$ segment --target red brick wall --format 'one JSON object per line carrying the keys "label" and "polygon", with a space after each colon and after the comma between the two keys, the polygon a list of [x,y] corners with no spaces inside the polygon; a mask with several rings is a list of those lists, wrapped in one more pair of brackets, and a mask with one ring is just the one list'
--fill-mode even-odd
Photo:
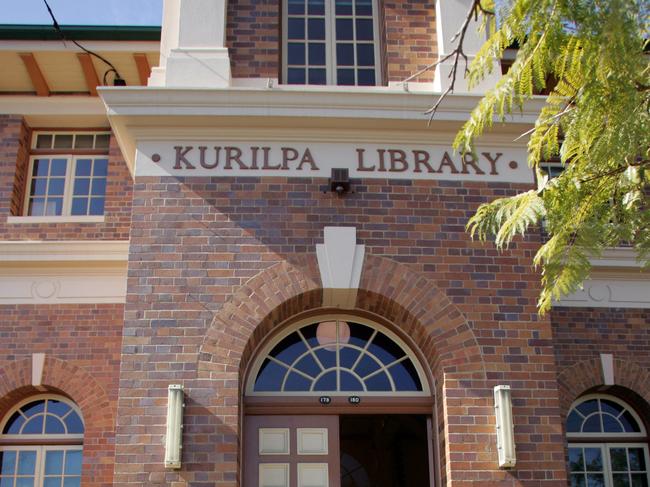
{"label": "red brick wall", "polygon": [[[355,225],[367,255],[357,307],[387,317],[418,343],[435,375],[439,403],[449,416],[440,420],[443,472],[447,480],[461,486],[469,482],[506,481],[530,485],[566,485],[563,442],[550,323],[537,317],[535,306],[539,276],[531,271],[530,263],[539,241],[519,241],[504,255],[470,240],[463,227],[479,203],[524,188],[510,184],[371,180],[353,181],[354,193],[341,198],[326,191],[325,179],[243,178],[139,178],[134,187],[134,227],[132,231],[121,382],[130,392],[120,397],[117,436],[116,483],[140,485],[215,483],[237,486],[241,374],[255,344],[286,315],[319,306],[319,282],[314,255],[315,244],[321,243],[325,225]],[[499,383],[513,386],[518,452],[518,467],[508,472],[497,469],[491,389]],[[165,472],[161,464],[167,384],[184,383],[187,397],[183,471],[179,473]]]}
{"label": "red brick wall", "polygon": [[0,115],[0,240],[129,240],[132,180],[115,138],[111,138],[105,207],[105,221],[100,223],[7,224],[7,217],[20,215],[24,196],[29,142],[29,130],[20,116]]}
{"label": "red brick wall", "polygon": [[[242,0],[228,3],[227,44],[231,60],[232,76],[236,78],[281,78],[281,26],[282,22],[281,9],[282,0]],[[380,61],[385,81],[401,81],[437,60],[435,16],[435,3],[428,0],[409,0],[404,2],[380,2],[379,23],[380,44],[382,55]],[[433,71],[428,71],[414,81],[433,81]]]}
{"label": "red brick wall", "polygon": [[80,406],[84,419],[85,425],[82,485],[90,487],[107,487],[112,485],[114,452],[115,418],[119,379],[119,365],[124,305],[120,304],[80,304],[76,305],[0,305],[0,418],[19,401],[31,395],[41,393],[32,387],[31,360],[33,353],[44,353],[46,357],[42,384],[52,392],[66,394]]}

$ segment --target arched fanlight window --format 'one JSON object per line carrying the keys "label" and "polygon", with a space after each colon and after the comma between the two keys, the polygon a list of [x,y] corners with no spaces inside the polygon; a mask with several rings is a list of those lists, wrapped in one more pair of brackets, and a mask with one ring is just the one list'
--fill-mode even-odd
{"label": "arched fanlight window", "polygon": [[80,412],[75,404],[63,397],[48,395],[33,397],[18,404],[8,413],[0,424],[0,487],[80,487],[84,426]]}
{"label": "arched fanlight window", "polygon": [[645,427],[636,412],[624,402],[611,396],[599,395],[590,395],[582,398],[573,405],[567,419],[567,435],[569,442],[569,466],[571,487],[648,487],[650,483],[648,448]]}
{"label": "arched fanlight window", "polygon": [[290,395],[327,394],[382,394],[415,395],[426,394],[428,390],[427,383],[418,361],[401,339],[387,329],[368,322],[360,323],[358,319],[349,317],[328,317],[292,327],[263,350],[252,370],[246,392],[253,395],[286,394]]}

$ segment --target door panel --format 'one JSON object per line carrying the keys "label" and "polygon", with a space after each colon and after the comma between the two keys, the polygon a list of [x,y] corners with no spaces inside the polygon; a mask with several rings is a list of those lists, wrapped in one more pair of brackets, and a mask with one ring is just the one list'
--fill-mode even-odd
{"label": "door panel", "polygon": [[313,415],[311,416],[245,416],[244,473],[244,487],[340,487],[339,442],[339,426],[338,415]]}

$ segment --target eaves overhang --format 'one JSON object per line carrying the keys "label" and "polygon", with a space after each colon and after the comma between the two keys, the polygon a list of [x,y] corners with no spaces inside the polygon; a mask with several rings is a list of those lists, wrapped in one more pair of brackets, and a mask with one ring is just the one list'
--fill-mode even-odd
{"label": "eaves overhang", "polygon": [[[322,136],[330,140],[338,135],[348,139],[358,134],[374,132],[383,136],[400,132],[424,140],[443,139],[450,144],[456,132],[468,118],[482,96],[466,94],[450,95],[444,100],[431,123],[426,111],[435,101],[437,94],[430,91],[408,91],[395,87],[350,88],[328,87],[281,86],[268,88],[186,89],[141,87],[100,88],[98,92],[106,107],[107,115],[130,170],[134,175],[136,148],[139,140],[162,140],[183,137],[206,138],[238,132],[255,135],[257,130],[264,133],[279,132],[294,137],[305,131],[316,141]],[[538,97],[527,103],[522,111],[508,118],[507,123],[495,126],[489,137],[511,142],[533,125],[544,103],[544,98]]]}

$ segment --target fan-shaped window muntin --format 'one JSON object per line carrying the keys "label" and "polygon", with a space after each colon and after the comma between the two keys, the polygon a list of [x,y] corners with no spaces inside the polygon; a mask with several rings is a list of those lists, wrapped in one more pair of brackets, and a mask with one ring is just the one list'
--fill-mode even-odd
{"label": "fan-shaped window muntin", "polygon": [[611,396],[599,395],[590,395],[581,398],[573,405],[567,418],[566,430],[569,437],[616,437],[620,436],[645,437],[645,429],[641,420],[633,409],[622,401]]}
{"label": "fan-shaped window muntin", "polygon": [[418,360],[401,339],[389,330],[372,322],[355,317],[338,315],[320,317],[302,321],[292,326],[263,349],[253,367],[246,390],[249,395],[316,395],[326,393],[332,395],[428,395],[428,384]]}
{"label": "fan-shaped window muntin", "polygon": [[82,456],[82,447],[84,432],[84,426],[80,411],[74,403],[60,396],[47,395],[33,397],[19,403],[5,415],[0,422],[0,487],[10,486],[57,487],[79,487],[81,482]]}

